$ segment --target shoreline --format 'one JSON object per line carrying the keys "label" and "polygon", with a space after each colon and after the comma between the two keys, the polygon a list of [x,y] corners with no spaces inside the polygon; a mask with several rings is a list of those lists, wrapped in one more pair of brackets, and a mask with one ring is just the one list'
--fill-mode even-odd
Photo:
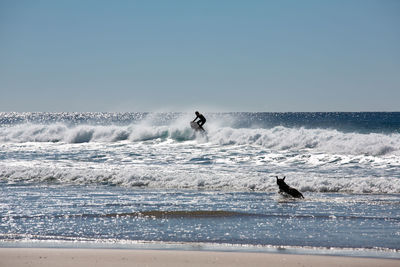
{"label": "shoreline", "polygon": [[73,266],[135,266],[167,266],[237,266],[325,266],[329,267],[340,266],[381,266],[385,267],[398,266],[400,262],[398,259],[366,258],[358,257],[336,256],[308,255],[276,253],[242,252],[205,251],[175,250],[133,249],[99,249],[65,248],[0,248],[0,267],[5,266],[11,267],[24,266],[29,266],[33,267],[40,266],[68,267]]}
{"label": "shoreline", "polygon": [[69,240],[40,240],[0,241],[0,249],[6,248],[13,249],[80,249],[97,250],[101,249],[108,250],[133,250],[172,251],[214,252],[241,253],[279,254],[286,255],[334,256],[343,257],[372,258],[373,259],[400,259],[400,251],[395,249],[383,248],[358,248],[324,247],[301,246],[279,245],[259,245],[243,244],[221,243],[189,242],[159,241],[131,240],[98,240],[96,241],[88,239],[77,242]]}

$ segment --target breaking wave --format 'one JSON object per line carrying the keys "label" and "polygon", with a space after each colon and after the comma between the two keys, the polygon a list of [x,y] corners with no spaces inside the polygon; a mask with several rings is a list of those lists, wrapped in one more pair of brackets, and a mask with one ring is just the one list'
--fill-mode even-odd
{"label": "breaking wave", "polygon": [[119,126],[115,125],[109,126],[102,126],[82,125],[70,127],[64,124],[53,124],[49,125],[33,124],[22,124],[16,126],[0,128],[0,142],[6,143],[7,142],[21,143],[28,142],[55,142],[76,143],[99,142],[115,142],[127,140],[134,141],[145,141],[157,139],[164,140],[170,138],[179,141],[190,140],[194,138],[193,132],[189,128],[180,130],[164,126],[155,127],[134,125],[130,126]]}
{"label": "breaking wave", "polygon": [[266,149],[281,150],[311,150],[319,152],[341,154],[382,156],[392,154],[398,155],[400,147],[400,134],[387,134],[371,133],[367,134],[357,133],[346,133],[330,129],[316,129],[294,128],[288,128],[279,126],[271,129],[239,129],[225,128],[217,131],[212,135],[211,140],[223,145],[231,144],[240,145],[258,145]]}
{"label": "breaking wave", "polygon": [[[11,183],[66,184],[99,185],[105,185],[141,188],[190,189],[225,190],[267,192],[277,192],[276,178],[272,174],[246,170],[234,169],[230,172],[213,171],[200,173],[196,168],[178,170],[174,167],[168,168],[158,168],[153,166],[145,167],[126,166],[119,168],[107,166],[103,168],[95,168],[91,166],[80,165],[73,168],[48,166],[42,165],[38,167],[30,166],[0,164],[0,181]],[[294,174],[288,173],[287,183],[303,192],[307,199],[307,192],[372,194],[382,193],[400,194],[400,180],[391,176],[371,177],[358,177],[357,175],[340,177],[315,173],[300,173]]]}
{"label": "breaking wave", "polygon": [[[268,129],[258,128],[259,129],[245,128],[218,127],[212,124],[208,130],[208,140],[211,144],[226,145],[244,145],[259,146],[265,149],[280,150],[310,150],[327,153],[382,156],[387,155],[400,155],[400,133],[385,134],[381,133],[347,133],[332,129],[319,129],[291,128],[279,126]],[[112,142],[125,141],[138,142],[155,140],[160,142],[170,140],[179,142],[193,140],[197,137],[188,126],[172,126],[134,125],[123,126],[115,125],[105,126],[87,125],[69,126],[60,123],[52,124],[33,124],[29,123],[0,128],[0,143],[50,142],[63,142],[72,144],[94,142]]]}

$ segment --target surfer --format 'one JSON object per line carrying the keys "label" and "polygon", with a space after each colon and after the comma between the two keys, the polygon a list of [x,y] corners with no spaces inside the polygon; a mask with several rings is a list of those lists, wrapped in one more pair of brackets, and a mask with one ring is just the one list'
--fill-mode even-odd
{"label": "surfer", "polygon": [[206,120],[204,116],[197,111],[194,113],[196,114],[196,118],[191,122],[195,122],[198,118],[199,120],[198,119],[197,123],[201,130],[202,129],[204,131],[205,131],[202,126],[205,124]]}

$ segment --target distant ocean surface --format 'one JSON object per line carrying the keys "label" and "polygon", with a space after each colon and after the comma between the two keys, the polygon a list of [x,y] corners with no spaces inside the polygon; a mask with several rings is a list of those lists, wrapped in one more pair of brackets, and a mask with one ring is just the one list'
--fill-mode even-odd
{"label": "distant ocean surface", "polygon": [[[0,246],[100,246],[125,247],[152,244],[171,246],[182,244],[204,249],[217,246],[263,250],[310,251],[314,253],[330,253],[400,258],[400,112],[327,113],[203,113],[207,119],[206,134],[196,133],[188,125],[195,115],[184,113],[0,113]],[[286,182],[303,193],[305,200],[296,200],[279,195],[275,176],[286,177]]]}

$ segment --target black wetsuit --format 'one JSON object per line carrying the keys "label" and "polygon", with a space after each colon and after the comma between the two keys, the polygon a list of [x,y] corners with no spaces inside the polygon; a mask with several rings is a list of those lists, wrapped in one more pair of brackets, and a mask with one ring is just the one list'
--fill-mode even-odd
{"label": "black wetsuit", "polygon": [[204,125],[206,121],[205,117],[201,114],[200,114],[198,115],[197,116],[194,121],[198,118],[199,118],[199,121],[197,123],[201,128],[203,124]]}

